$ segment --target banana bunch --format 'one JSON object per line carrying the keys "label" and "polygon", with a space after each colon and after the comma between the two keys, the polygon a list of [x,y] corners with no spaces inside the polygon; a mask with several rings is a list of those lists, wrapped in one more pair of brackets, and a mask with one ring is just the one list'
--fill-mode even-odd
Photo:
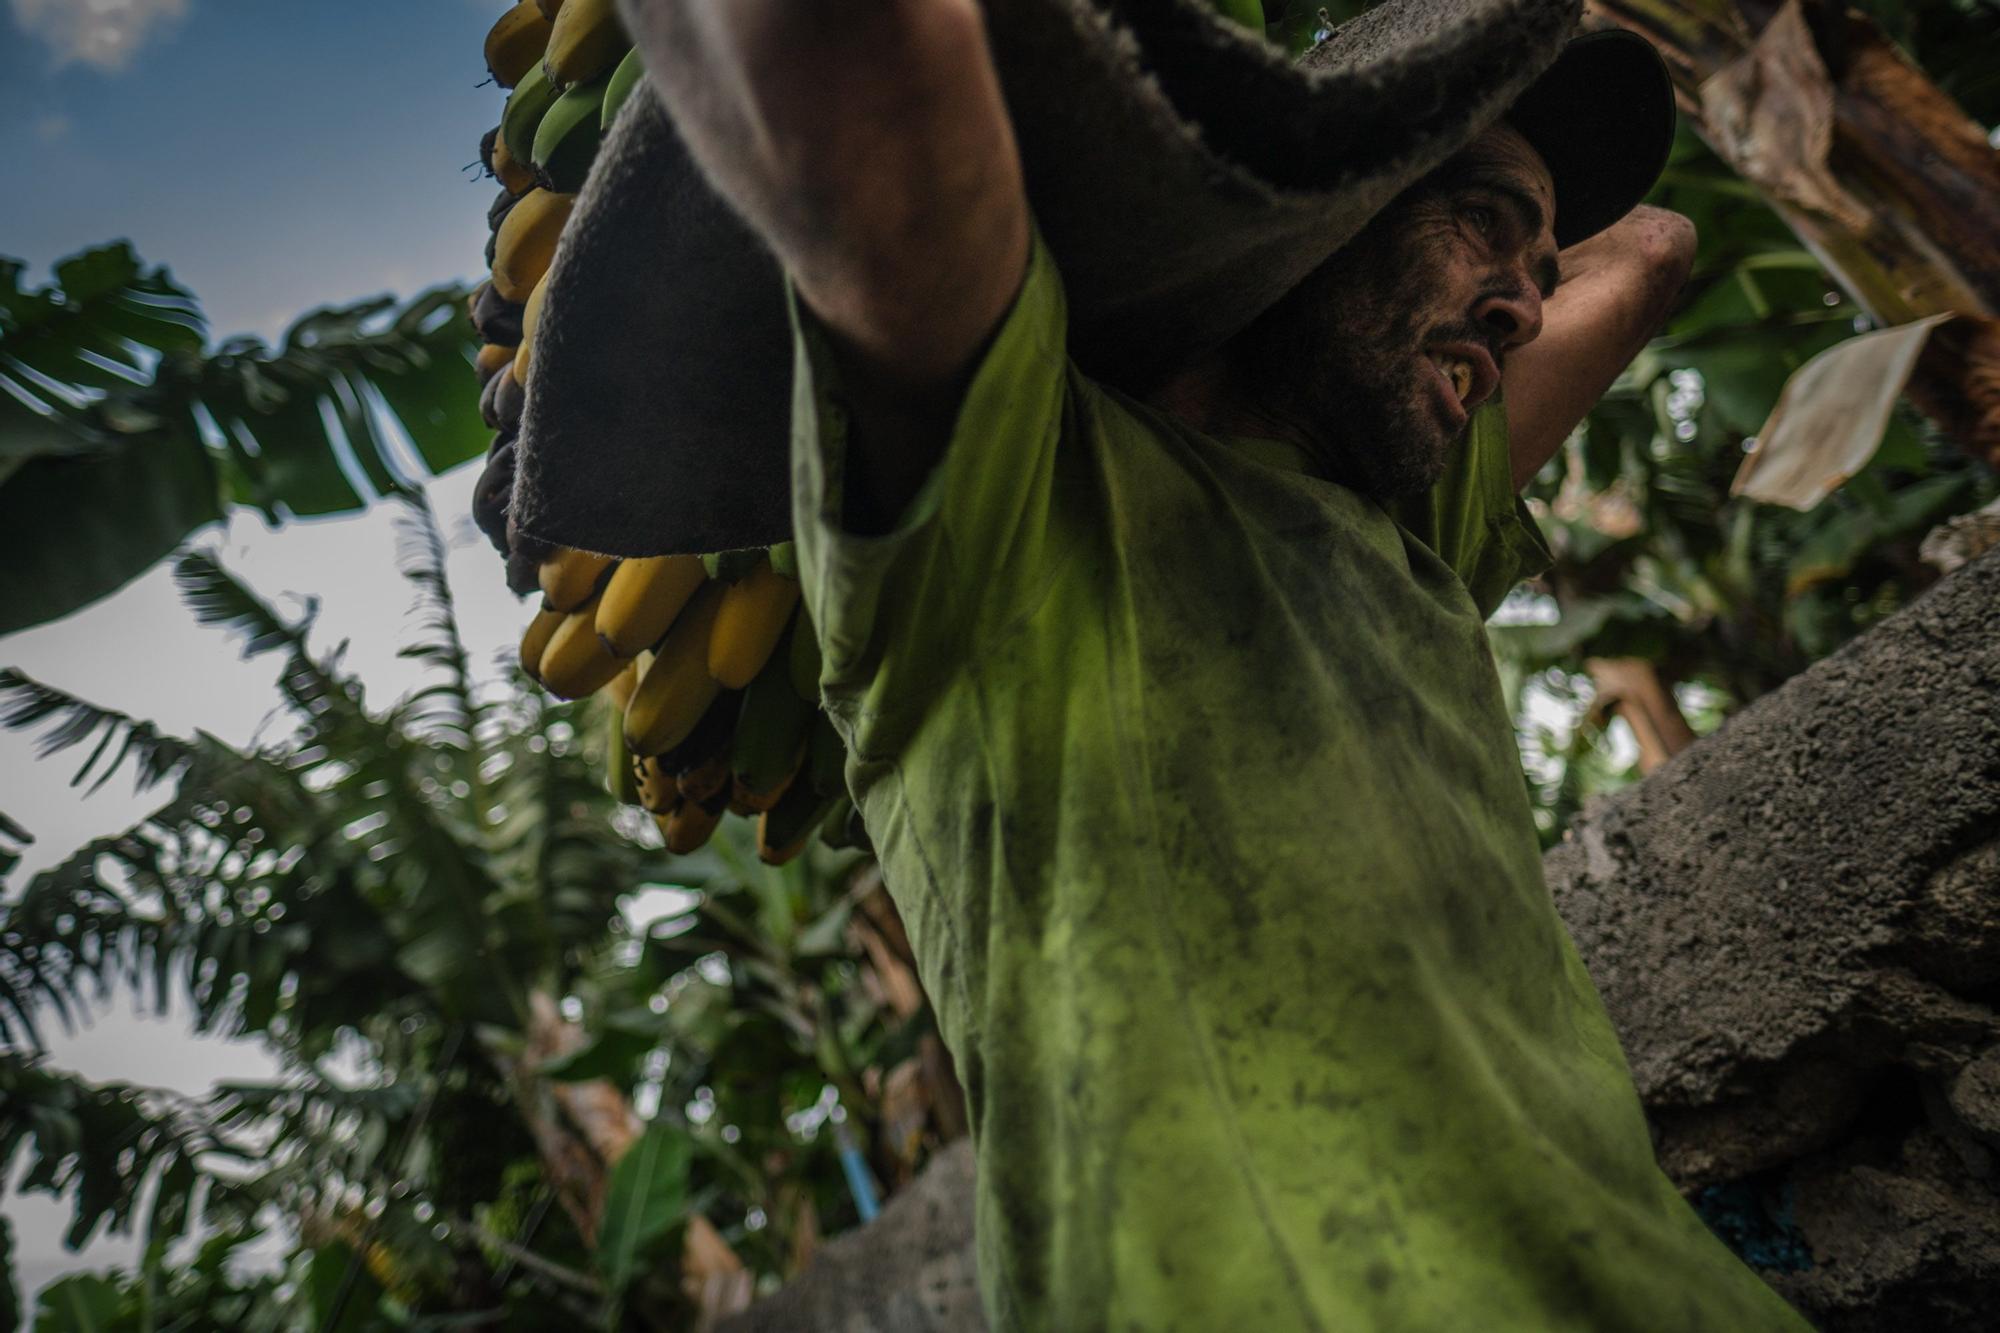
{"label": "banana bunch", "polygon": [[522,668],[558,698],[576,699],[603,692],[611,706],[611,790],[654,815],[669,849],[679,855],[700,848],[728,812],[758,819],[758,855],[772,865],[798,856],[816,831],[836,846],[858,845],[858,835],[845,791],[843,744],[818,707],[818,645],[801,609],[796,567],[789,543],[764,550],[619,560],[574,550],[557,550],[539,566],[542,602],[520,643]]}
{"label": "banana bunch", "polygon": [[[703,845],[727,813],[757,819],[759,857],[777,865],[798,856],[816,832],[831,846],[863,846],[865,837],[846,794],[841,740],[818,707],[819,649],[803,611],[792,547],[787,543],[767,549],[624,560],[558,548],[536,570],[542,600],[520,640],[521,668],[560,699],[603,696],[609,725],[606,782],[613,794],[652,813],[671,851],[685,854]],[[499,124],[481,142],[481,161],[501,188],[489,212],[488,279],[473,295],[470,314],[484,344],[475,359],[484,419],[499,435],[475,495],[475,517],[504,553],[514,445],[532,376],[532,346],[556,249],[604,135],[644,74],[610,0],[522,0],[503,13],[487,37],[485,57],[492,80],[510,91]]]}

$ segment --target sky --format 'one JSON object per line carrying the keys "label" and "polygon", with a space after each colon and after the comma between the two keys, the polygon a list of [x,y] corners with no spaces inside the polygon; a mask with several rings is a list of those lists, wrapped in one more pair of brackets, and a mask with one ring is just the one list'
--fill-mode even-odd
{"label": "sky", "polygon": [[483,82],[482,42],[501,0],[0,0],[0,178],[10,183],[0,202],[0,253],[29,261],[36,271],[85,246],[125,237],[199,296],[219,336],[246,331],[271,337],[305,309],[477,275],[485,236],[484,215],[496,187],[459,168],[476,160],[479,137],[497,121],[503,93]]}
{"label": "sky", "polygon": [[[128,237],[146,262],[164,265],[201,300],[216,340],[243,332],[273,340],[307,309],[477,277],[493,185],[467,170],[483,132],[497,121],[504,93],[484,82],[483,37],[505,0],[0,0],[0,243],[0,255],[26,260],[37,283],[53,262],[86,247]],[[53,624],[0,639],[0,662],[178,732],[202,727],[232,742],[249,741],[276,705],[271,659],[243,664],[224,635],[194,625],[160,566],[111,597]],[[320,643],[351,639],[350,658],[383,707],[415,682],[415,667],[394,657],[411,592],[395,571],[392,516],[382,511],[271,530],[247,513],[196,537],[286,610],[307,592],[322,598]],[[258,1077],[273,1067],[256,1046],[189,1037],[183,1016],[137,1016],[118,998],[85,1030],[52,1041],[52,1062],[94,1078],[151,1083],[200,1094],[218,1079]],[[63,758],[38,764],[28,737],[0,732],[0,807],[38,836],[9,887],[91,838],[128,826],[165,796],[133,797],[121,779],[85,802],[67,789]],[[456,539],[451,565],[466,640],[478,663],[510,652],[526,615],[503,588],[499,560],[466,520],[474,468],[461,468],[432,485],[432,503]],[[8,1191],[0,1210],[13,1221],[24,1295],[63,1272],[130,1262],[133,1246],[112,1240],[71,1256],[58,1243],[67,1209]]]}

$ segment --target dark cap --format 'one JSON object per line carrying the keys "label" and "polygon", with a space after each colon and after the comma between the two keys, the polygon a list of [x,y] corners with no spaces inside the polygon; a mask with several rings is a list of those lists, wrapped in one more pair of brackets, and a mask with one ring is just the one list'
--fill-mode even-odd
{"label": "dark cap", "polygon": [[1676,115],[1673,85],[1665,63],[1647,39],[1621,28],[1588,33],[1568,43],[1552,66],[1522,95],[1505,117],[1541,154],[1553,178],[1556,206],[1554,229],[1557,245],[1566,247],[1606,228],[1626,214],[1650,190],[1664,168],[1674,138]]}

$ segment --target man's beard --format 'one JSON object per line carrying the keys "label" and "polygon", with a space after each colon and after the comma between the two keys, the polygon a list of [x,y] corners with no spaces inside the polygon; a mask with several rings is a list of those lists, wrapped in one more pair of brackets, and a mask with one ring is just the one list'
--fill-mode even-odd
{"label": "man's beard", "polygon": [[1436,323],[1444,309],[1440,266],[1406,227],[1380,217],[1377,222],[1308,277],[1249,331],[1241,366],[1254,402],[1301,426],[1310,437],[1316,462],[1329,479],[1382,501],[1422,493],[1439,481],[1466,431],[1463,423],[1441,419],[1437,407],[1436,373],[1424,345],[1461,336],[1484,343],[1489,336],[1472,324]]}

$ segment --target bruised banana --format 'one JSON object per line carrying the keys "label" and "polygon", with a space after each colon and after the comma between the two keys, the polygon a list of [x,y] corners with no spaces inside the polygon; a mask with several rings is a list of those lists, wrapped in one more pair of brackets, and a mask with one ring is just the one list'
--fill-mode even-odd
{"label": "bruised banana", "polygon": [[637,49],[628,52],[608,78],[600,111],[600,131],[607,132],[611,129],[621,108],[643,80],[644,70]]}
{"label": "bruised banana", "polygon": [[496,292],[489,281],[480,284],[468,298],[470,321],[483,342],[518,348],[521,343],[525,311],[521,304],[507,301]]}
{"label": "bruised banana", "polygon": [[665,772],[676,779],[718,753],[726,752],[730,745],[740,709],[742,691],[725,691],[720,693],[685,739],[657,757]]}
{"label": "bruised banana", "polygon": [[505,215],[497,230],[492,275],[493,286],[505,300],[526,302],[549,269],[563,228],[571,214],[576,196],[537,188],[522,196]]}
{"label": "bruised banana", "polygon": [[603,132],[600,126],[602,105],[609,76],[605,75],[569,89],[550,107],[537,128],[533,158],[536,177],[547,189],[572,193],[581,188],[598,151]]}
{"label": "bruised banana", "polygon": [[703,588],[676,619],[641,678],[626,711],[625,733],[629,748],[639,755],[657,755],[674,747],[687,738],[723,689],[707,670],[708,645],[720,600],[720,588]]}
{"label": "bruised banana", "polygon": [[576,699],[585,697],[608,685],[627,665],[608,653],[596,636],[594,626],[594,604],[587,603],[565,616],[553,634],[541,658],[539,675],[544,687],[559,698]]}
{"label": "bruised banana", "polygon": [[726,808],[726,801],[720,797],[712,797],[707,802],[684,798],[671,814],[654,816],[664,836],[667,850],[676,855],[690,854],[705,844],[716,829]]}
{"label": "bruised banana", "polygon": [[[576,610],[592,598],[604,573],[614,562],[613,557],[562,547],[542,561],[538,571],[538,581],[543,593],[545,608],[567,613]],[[591,633],[595,636],[594,617]]]}
{"label": "bruised banana", "polygon": [[540,681],[540,663],[554,634],[565,618],[564,613],[543,609],[537,612],[524,633],[520,647],[520,659],[523,670],[532,678]]}
{"label": "bruised banana", "polygon": [[744,688],[759,673],[777,645],[799,600],[800,583],[777,573],[766,560],[741,579],[724,590],[709,648],[708,665],[710,673],[726,688]]}
{"label": "bruised banana", "polygon": [[484,49],[486,66],[494,81],[504,88],[514,88],[531,69],[539,67],[552,34],[552,25],[533,0],[522,0],[504,13],[488,32]]}
{"label": "bruised banana", "polygon": [[564,88],[593,79],[609,70],[631,45],[616,12],[615,0],[565,0],[553,22],[542,61],[543,72],[555,86]]}
{"label": "bruised banana", "polygon": [[675,778],[665,770],[658,757],[640,759],[630,756],[630,751],[623,747],[621,728],[620,748],[628,757],[628,765],[634,774],[637,804],[651,814],[670,814],[682,799]]}
{"label": "bruised banana", "polygon": [[537,64],[522,76],[510,95],[502,113],[500,141],[517,163],[532,163],[535,137],[541,120],[560,95],[560,91],[549,81],[541,65]]}
{"label": "bruised banana", "polygon": [[599,603],[597,633],[616,656],[630,657],[660,641],[688,601],[707,579],[698,557],[682,555],[623,560],[612,576]]}

